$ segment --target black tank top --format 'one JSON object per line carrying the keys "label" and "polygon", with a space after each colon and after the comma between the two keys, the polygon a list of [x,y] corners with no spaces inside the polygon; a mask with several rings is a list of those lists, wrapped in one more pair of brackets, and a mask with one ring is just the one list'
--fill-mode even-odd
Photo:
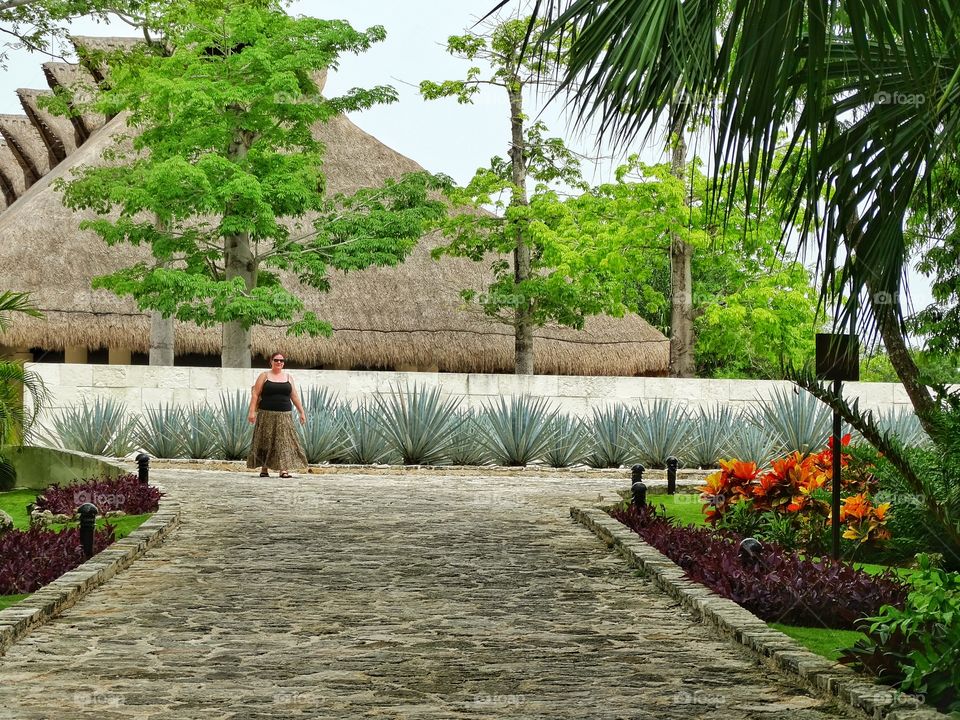
{"label": "black tank top", "polygon": [[291,394],[292,390],[292,384],[288,381],[272,381],[268,379],[264,383],[261,392],[259,405],[259,409],[270,411],[284,411],[288,412],[292,410]]}

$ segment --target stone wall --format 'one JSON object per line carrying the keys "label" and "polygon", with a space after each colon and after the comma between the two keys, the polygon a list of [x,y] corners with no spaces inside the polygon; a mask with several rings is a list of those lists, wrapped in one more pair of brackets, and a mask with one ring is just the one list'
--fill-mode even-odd
{"label": "stone wall", "polygon": [[[618,402],[633,404],[662,397],[693,407],[723,404],[741,408],[769,396],[775,387],[792,388],[791,383],[770,381],[620,377],[536,376],[523,377],[511,375],[313,370],[293,370],[293,375],[302,393],[311,386],[325,387],[337,393],[341,400],[353,400],[390,392],[393,387],[417,384],[430,387],[440,386],[442,393],[464,397],[464,407],[480,407],[492,398],[526,393],[550,398],[562,411],[587,416],[595,408]],[[221,392],[239,390],[247,394],[261,368],[248,370],[212,368],[56,364],[36,363],[28,366],[41,375],[53,395],[47,412],[74,405],[85,398],[112,397],[125,402],[129,410],[137,412],[145,407],[171,403],[182,405],[203,402],[218,403]],[[847,398],[859,397],[861,408],[911,407],[907,395],[898,383],[849,383],[844,386]]]}

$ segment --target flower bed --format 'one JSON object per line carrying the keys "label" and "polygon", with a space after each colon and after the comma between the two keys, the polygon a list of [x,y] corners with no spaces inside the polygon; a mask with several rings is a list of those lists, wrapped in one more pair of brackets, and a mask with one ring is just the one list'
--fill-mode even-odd
{"label": "flower bed", "polygon": [[41,511],[48,511],[56,515],[73,515],[78,507],[85,503],[92,503],[97,507],[100,514],[121,511],[127,514],[141,514],[154,512],[158,509],[161,493],[157,488],[140,483],[137,475],[129,474],[115,479],[101,480],[90,480],[77,484],[66,486],[51,486],[44,490],[36,499],[36,508]]}
{"label": "flower bed", "polygon": [[858,619],[879,612],[884,605],[903,608],[909,589],[892,572],[876,576],[828,559],[810,560],[771,544],[765,545],[753,561],[743,561],[739,555],[739,537],[731,534],[720,534],[704,528],[680,527],[651,507],[640,509],[631,505],[611,510],[610,515],[632,529],[643,539],[681,567],[690,579],[739,604],[764,620],[791,624],[854,630]]}
{"label": "flower bed", "polygon": [[[58,532],[41,528],[32,528],[25,531],[10,531],[0,535],[0,595],[24,594],[33,592],[85,562],[78,528],[67,528]],[[94,553],[100,552],[113,542],[114,527],[107,525],[94,532]]]}

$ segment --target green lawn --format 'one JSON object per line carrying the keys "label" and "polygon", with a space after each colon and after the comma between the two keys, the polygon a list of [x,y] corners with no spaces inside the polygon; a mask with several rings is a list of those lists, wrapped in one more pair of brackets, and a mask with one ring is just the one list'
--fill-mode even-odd
{"label": "green lawn", "polygon": [[0,595],[0,611],[16,603],[25,598],[29,597],[28,593],[21,595]]}
{"label": "green lawn", "polygon": [[767,623],[770,627],[784,633],[811,651],[828,659],[836,661],[840,655],[840,650],[852,646],[858,640],[866,637],[862,632],[851,630],[838,630],[834,629],[791,626],[778,623]]}
{"label": "green lawn", "polygon": [[650,494],[647,498],[649,503],[655,506],[664,505],[667,515],[677,518],[684,525],[706,525],[706,520],[702,511],[703,503],[698,494],[690,493],[679,493],[674,495],[660,494]]}
{"label": "green lawn", "polygon": [[37,495],[37,491],[33,490],[14,490],[0,493],[0,509],[8,513],[13,519],[15,528],[25,530],[29,528],[29,517],[27,513],[26,506],[34,501]]}

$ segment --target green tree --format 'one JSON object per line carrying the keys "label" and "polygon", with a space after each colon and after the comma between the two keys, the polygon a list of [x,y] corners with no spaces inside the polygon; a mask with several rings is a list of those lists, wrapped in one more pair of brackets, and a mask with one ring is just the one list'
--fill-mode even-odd
{"label": "green tree", "polygon": [[[540,23],[546,18],[545,38],[563,38],[565,63],[562,80],[582,120],[596,119],[603,133],[627,142],[665,118],[671,128],[709,115],[721,129],[714,147],[716,166],[733,165],[715,187],[714,200],[729,198],[745,185],[747,215],[764,202],[765,194],[775,183],[794,191],[784,219],[803,241],[816,244],[823,298],[837,308],[840,325],[866,300],[861,319],[872,322],[924,428],[936,444],[939,455],[933,464],[941,486],[952,488],[947,498],[924,477],[930,474],[878,429],[876,423],[804,373],[796,380],[834,408],[890,459],[921,498],[940,531],[960,549],[960,505],[955,434],[960,405],[941,393],[937,398],[922,379],[908,347],[901,289],[911,242],[903,230],[909,213],[928,196],[934,176],[960,144],[960,10],[954,0],[731,0],[721,3],[632,0],[602,4],[589,0],[536,0],[533,16]],[[670,103],[680,86],[689,102]]]}
{"label": "green tree", "polygon": [[68,207],[95,210],[99,218],[83,222],[109,244],[148,245],[153,259],[96,279],[94,285],[134,298],[140,307],[204,326],[223,324],[223,366],[249,368],[251,327],[264,323],[287,324],[289,333],[330,334],[330,325],[305,309],[299,297],[281,282],[278,271],[290,273],[306,285],[326,290],[329,269],[354,270],[373,265],[396,265],[406,257],[427,227],[445,213],[443,202],[432,195],[442,180],[420,172],[347,196],[325,194],[321,146],[310,130],[315,123],[396,99],[393,88],[353,89],[342,97],[323,98],[315,80],[320,71],[336,67],[340,54],[363,52],[386,35],[379,25],[361,33],[344,22],[290,17],[271,0],[211,2],[174,4],[154,24],[163,31],[163,43],[141,45],[121,59],[115,56],[108,87],[98,96],[96,107],[107,114],[127,113],[133,151],[108,150],[105,167],[90,167],[62,186]]}
{"label": "green tree", "polygon": [[[22,363],[8,360],[0,360],[0,491],[12,488],[16,478],[15,469],[3,449],[21,444],[47,399],[48,392],[39,376],[34,372],[26,369]],[[8,328],[12,313],[20,313],[36,317],[42,315],[30,302],[27,293],[0,292],[0,333]],[[24,391],[31,397],[30,412],[26,412],[24,406]]]}

